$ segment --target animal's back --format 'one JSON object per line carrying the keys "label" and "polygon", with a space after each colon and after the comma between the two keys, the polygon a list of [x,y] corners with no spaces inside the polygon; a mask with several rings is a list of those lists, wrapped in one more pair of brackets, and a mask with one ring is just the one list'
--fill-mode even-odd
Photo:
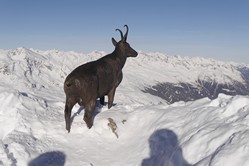
{"label": "animal's back", "polygon": [[65,80],[64,85],[64,89],[65,93],[69,94],[70,93],[77,93],[81,92],[82,94],[82,90],[86,90],[90,88],[96,88],[97,91],[98,89],[98,97],[101,97],[107,94],[113,85],[115,84],[114,81],[116,74],[114,71],[114,65],[112,66],[108,60],[104,58],[102,58],[95,61],[89,62],[85,64],[81,65],[76,68],[69,74]]}

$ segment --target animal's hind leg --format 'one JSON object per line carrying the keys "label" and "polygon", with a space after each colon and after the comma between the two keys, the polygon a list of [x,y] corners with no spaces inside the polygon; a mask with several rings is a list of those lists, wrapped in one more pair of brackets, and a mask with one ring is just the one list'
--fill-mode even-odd
{"label": "animal's hind leg", "polygon": [[108,109],[110,109],[111,108],[113,104],[114,98],[116,87],[112,89],[108,94]]}
{"label": "animal's hind leg", "polygon": [[70,131],[71,125],[70,127],[71,124],[71,120],[70,122],[71,118],[71,115],[72,109],[76,102],[75,103],[67,99],[66,101],[64,113],[66,126],[66,129],[69,133]]}
{"label": "animal's hind leg", "polygon": [[96,101],[97,100],[92,100],[92,101],[88,103],[88,104],[85,108],[84,120],[86,123],[88,128],[90,129],[93,125],[93,112],[95,111]]}
{"label": "animal's hind leg", "polygon": [[104,96],[100,98],[100,104],[102,105],[106,104],[104,103],[105,101],[105,96]]}

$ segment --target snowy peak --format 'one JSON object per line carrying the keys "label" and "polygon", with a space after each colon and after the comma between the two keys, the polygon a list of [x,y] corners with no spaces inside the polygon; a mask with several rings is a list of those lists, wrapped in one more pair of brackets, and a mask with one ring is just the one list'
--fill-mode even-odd
{"label": "snowy peak", "polygon": [[24,59],[29,60],[27,59],[36,60],[44,60],[45,58],[44,56],[38,53],[34,50],[32,49],[28,49],[24,47],[20,47],[14,50],[9,51],[8,54],[9,57],[14,60],[22,60]]}

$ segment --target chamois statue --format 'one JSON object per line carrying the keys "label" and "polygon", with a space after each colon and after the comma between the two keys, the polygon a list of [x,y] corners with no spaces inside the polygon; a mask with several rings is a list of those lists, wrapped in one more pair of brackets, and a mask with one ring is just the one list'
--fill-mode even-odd
{"label": "chamois statue", "polygon": [[71,113],[73,106],[77,103],[85,108],[84,119],[89,129],[93,126],[93,113],[95,109],[97,99],[100,98],[100,103],[104,105],[104,96],[107,95],[108,97],[108,109],[112,108],[115,93],[116,89],[122,80],[123,77],[122,70],[126,61],[127,57],[136,57],[138,54],[134,49],[130,47],[129,43],[127,43],[128,27],[126,24],[126,32],[124,36],[120,29],[116,29],[116,31],[119,31],[121,35],[121,39],[118,43],[113,37],[112,42],[115,47],[113,52],[95,61],[89,62],[79,66],[70,73],[65,80],[64,85],[64,91],[66,95],[65,111],[64,112],[65,115],[66,129],[70,133],[71,123],[70,121],[71,117]]}

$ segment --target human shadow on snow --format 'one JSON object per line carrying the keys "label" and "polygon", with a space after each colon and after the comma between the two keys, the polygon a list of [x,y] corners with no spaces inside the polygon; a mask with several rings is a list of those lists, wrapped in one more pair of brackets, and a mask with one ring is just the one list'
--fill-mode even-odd
{"label": "human shadow on snow", "polygon": [[156,131],[151,135],[149,139],[150,151],[150,157],[143,160],[142,162],[142,166],[191,166],[193,165],[187,163],[182,154],[182,150],[179,144],[177,136],[172,130],[166,129],[161,129]]}
{"label": "human shadow on snow", "polygon": [[29,162],[28,166],[64,166],[66,158],[65,154],[63,152],[57,151],[53,151],[51,152],[47,152],[40,155],[31,161]]}

